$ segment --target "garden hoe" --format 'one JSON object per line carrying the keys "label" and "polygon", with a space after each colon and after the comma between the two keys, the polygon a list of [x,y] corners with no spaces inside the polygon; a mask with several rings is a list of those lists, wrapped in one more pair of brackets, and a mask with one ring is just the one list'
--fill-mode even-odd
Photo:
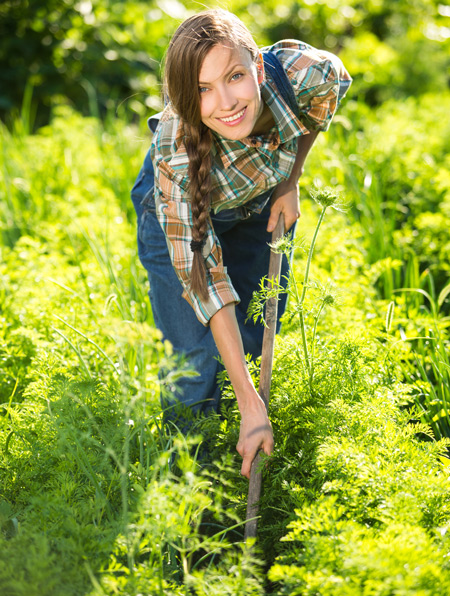
{"label": "garden hoe", "polygon": [[[265,313],[265,317],[267,326],[264,330],[262,349],[260,375],[259,394],[264,401],[267,410],[269,402],[274,350],[274,343],[276,332],[278,297],[272,297],[267,301]],[[259,451],[252,464],[250,475],[244,539],[256,538],[257,530],[257,520],[262,479],[261,460],[261,451]],[[282,254],[271,251],[270,257],[268,279],[279,283],[281,268]],[[272,234],[272,244],[284,235],[284,215],[280,214],[277,225]]]}

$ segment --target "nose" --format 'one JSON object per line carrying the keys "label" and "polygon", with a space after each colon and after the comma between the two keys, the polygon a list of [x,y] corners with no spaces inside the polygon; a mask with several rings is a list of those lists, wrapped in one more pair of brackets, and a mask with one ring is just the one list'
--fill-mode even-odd
{"label": "nose", "polygon": [[225,111],[232,111],[236,106],[238,102],[237,98],[234,95],[232,91],[228,85],[222,85],[218,90],[218,105],[220,110]]}

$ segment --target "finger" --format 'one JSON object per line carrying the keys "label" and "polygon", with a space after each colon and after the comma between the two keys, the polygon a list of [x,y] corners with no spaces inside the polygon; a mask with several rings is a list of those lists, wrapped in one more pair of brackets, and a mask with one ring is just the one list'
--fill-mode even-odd
{"label": "finger", "polygon": [[287,233],[290,229],[300,217],[300,212],[298,211],[294,214],[289,216],[285,216],[285,233]]}
{"label": "finger", "polygon": [[244,457],[241,468],[241,474],[249,479],[250,477],[251,466],[254,458],[253,456],[248,456],[248,455]]}
{"label": "finger", "polygon": [[271,210],[270,216],[268,222],[267,228],[267,232],[272,233],[275,228],[277,224],[281,210],[280,209],[273,206]]}
{"label": "finger", "polygon": [[274,441],[272,436],[271,438],[264,441],[262,445],[262,448],[265,454],[269,456],[272,454],[274,446]]}

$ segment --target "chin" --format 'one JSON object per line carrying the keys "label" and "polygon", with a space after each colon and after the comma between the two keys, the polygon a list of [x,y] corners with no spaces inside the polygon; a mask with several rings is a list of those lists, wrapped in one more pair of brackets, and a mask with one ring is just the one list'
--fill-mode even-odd
{"label": "chin", "polygon": [[234,140],[239,141],[237,140],[242,140],[249,136],[250,133],[246,134],[247,133],[242,133],[240,134],[236,132],[236,134],[229,133],[227,134],[223,133],[219,133],[220,135],[221,136],[225,138],[230,140]]}
{"label": "chin", "polygon": [[220,130],[216,129],[216,132],[221,136],[228,139],[233,140],[241,140],[246,138],[251,135],[254,125],[248,125],[244,127],[236,127],[235,131],[231,126],[230,128],[226,127],[224,128],[220,127]]}

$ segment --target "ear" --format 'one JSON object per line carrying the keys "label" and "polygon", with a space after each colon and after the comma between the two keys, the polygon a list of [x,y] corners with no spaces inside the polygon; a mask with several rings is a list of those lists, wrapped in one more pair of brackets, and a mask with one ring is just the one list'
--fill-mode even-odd
{"label": "ear", "polygon": [[259,85],[261,85],[264,80],[264,65],[263,58],[261,53],[259,53],[256,63],[257,73],[257,80]]}

